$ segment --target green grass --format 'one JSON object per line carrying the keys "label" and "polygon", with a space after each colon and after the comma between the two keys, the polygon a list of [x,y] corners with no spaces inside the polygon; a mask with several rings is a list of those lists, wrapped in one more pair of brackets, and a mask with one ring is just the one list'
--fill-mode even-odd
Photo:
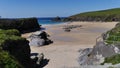
{"label": "green grass", "polygon": [[120,23],[118,23],[115,27],[106,33],[107,34],[110,36],[105,40],[108,44],[112,44],[113,42],[116,43],[120,43]]}
{"label": "green grass", "polygon": [[15,59],[15,58],[10,55],[6,52],[5,51],[1,51],[0,54],[0,67],[3,68],[22,68],[22,65],[19,64]]}
{"label": "green grass", "polygon": [[20,36],[21,34],[18,30],[14,29],[9,29],[11,30],[0,30],[0,34],[13,35]]}
{"label": "green grass", "polygon": [[19,36],[21,35],[19,31],[14,29],[10,29],[12,30],[0,30],[0,44],[1,44],[8,40],[10,41],[11,40],[15,41],[20,40],[24,40],[26,39]]}
{"label": "green grass", "polygon": [[77,14],[69,17],[64,20],[66,21],[110,21],[108,22],[115,21],[120,21],[120,8],[115,8],[113,9],[104,10],[96,11],[86,12]]}
{"label": "green grass", "polygon": [[114,55],[110,57],[106,57],[104,62],[100,64],[104,65],[102,64],[106,63],[112,63],[113,65],[116,64],[120,63],[120,54],[116,54],[118,55]]}
{"label": "green grass", "polygon": [[[17,60],[11,55],[7,52],[3,50],[2,51],[2,46],[9,41],[18,41],[22,40],[23,41],[27,39],[20,37],[20,32],[18,30],[12,29],[10,30],[0,30],[0,67],[5,68],[23,68],[21,64],[19,64]],[[10,45],[10,44],[9,43],[9,45]]]}
{"label": "green grass", "polygon": [[74,15],[73,14],[74,17],[85,16],[104,16],[115,15],[119,16],[120,14],[120,8],[116,8],[114,9],[105,10],[97,11],[87,12]]}

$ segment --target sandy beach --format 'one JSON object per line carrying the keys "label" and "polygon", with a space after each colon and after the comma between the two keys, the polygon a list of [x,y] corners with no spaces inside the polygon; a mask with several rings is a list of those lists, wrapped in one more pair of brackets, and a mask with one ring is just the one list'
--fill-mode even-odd
{"label": "sandy beach", "polygon": [[[79,62],[78,64],[79,50],[82,49],[87,48],[91,48],[95,45],[96,41],[96,38],[100,36],[103,33],[111,29],[115,26],[117,22],[72,22],[68,24],[53,25],[49,26],[42,26],[45,30],[50,36],[49,38],[54,41],[54,43],[46,46],[39,47],[31,46],[31,52],[34,53],[44,53],[45,57],[46,58],[50,60],[48,63],[49,64],[44,67],[45,68],[69,68],[80,67]],[[81,27],[74,28],[69,32],[65,32],[63,28],[66,26],[70,26],[71,25],[81,25]],[[34,32],[30,33],[27,33],[22,35],[22,37],[28,38],[30,35],[34,33]]]}

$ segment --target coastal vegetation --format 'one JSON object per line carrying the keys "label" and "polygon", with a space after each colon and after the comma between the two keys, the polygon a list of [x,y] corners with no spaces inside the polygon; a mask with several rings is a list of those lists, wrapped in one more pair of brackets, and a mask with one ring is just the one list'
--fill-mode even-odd
{"label": "coastal vegetation", "polygon": [[[24,38],[21,37],[21,35],[22,33],[31,31],[35,30],[39,30],[40,28],[36,18],[25,18],[23,19],[0,19],[0,68],[35,68],[40,66],[42,64],[37,64],[37,62],[41,62],[42,63],[44,58],[38,57],[34,58],[30,58],[31,56],[31,50],[29,45],[29,41]],[[38,58],[42,60],[38,60],[35,58]]]}
{"label": "coastal vegetation", "polygon": [[[109,45],[113,44],[113,45],[118,47],[119,49],[120,39],[120,23],[117,23],[119,24],[115,24],[117,25],[112,29],[106,33],[108,36],[105,40],[107,40],[105,42]],[[120,63],[120,54],[118,54],[108,57],[106,57],[104,62],[101,64],[108,63],[116,64]]]}
{"label": "coastal vegetation", "polygon": [[120,23],[117,23],[119,24],[115,24],[117,25],[112,29],[106,33],[108,36],[106,39],[106,41],[108,44],[112,44],[119,43],[120,41]]}
{"label": "coastal vegetation", "polygon": [[120,21],[120,8],[113,8],[115,9],[110,9],[106,10],[96,11],[86,12],[74,15],[69,17],[64,20],[65,21]]}
{"label": "coastal vegetation", "polygon": [[4,51],[0,49],[0,68],[22,68],[24,67],[20,64],[19,63],[16,59],[7,52]]}
{"label": "coastal vegetation", "polygon": [[116,64],[120,63],[120,54],[116,54],[118,55],[114,55],[110,57],[105,58],[105,61],[102,63],[100,64],[108,63],[112,63],[113,65]]}
{"label": "coastal vegetation", "polygon": [[[21,68],[25,65],[27,65],[24,63],[28,63],[28,60],[25,59],[31,59],[29,58],[30,52],[30,50],[26,50],[30,48],[29,47],[26,43],[27,43],[29,42],[25,39],[20,37],[20,32],[17,30],[13,29],[11,30],[0,30],[0,67],[5,68]],[[25,61],[27,62],[22,62]]]}

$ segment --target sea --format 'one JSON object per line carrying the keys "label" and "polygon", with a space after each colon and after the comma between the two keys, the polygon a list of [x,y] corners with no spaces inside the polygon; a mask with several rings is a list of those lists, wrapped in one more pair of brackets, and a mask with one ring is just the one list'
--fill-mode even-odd
{"label": "sea", "polygon": [[[45,17],[43,18],[36,18],[38,19],[38,23],[41,25],[46,25],[44,26],[51,25],[55,25],[64,23],[66,22],[57,22],[52,20],[56,17]],[[65,17],[61,17],[61,19],[67,18]]]}
{"label": "sea", "polygon": [[[60,22],[54,21],[52,20],[56,17],[39,17],[41,18],[37,18],[39,25],[55,25],[64,23],[66,22]],[[0,18],[3,19],[20,19],[18,18]],[[62,20],[68,17],[60,17]]]}

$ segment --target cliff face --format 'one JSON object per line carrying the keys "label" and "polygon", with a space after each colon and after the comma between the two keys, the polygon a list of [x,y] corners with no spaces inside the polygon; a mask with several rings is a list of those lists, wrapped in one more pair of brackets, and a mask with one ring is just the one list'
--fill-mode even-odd
{"label": "cliff face", "polygon": [[64,20],[65,21],[120,21],[120,8],[114,8],[116,9],[103,10],[99,11],[87,12],[74,15],[69,17]]}
{"label": "cliff face", "polygon": [[36,18],[25,18],[21,19],[0,19],[0,29],[15,29],[19,30],[19,31],[24,33],[25,32],[34,31],[35,30],[39,30],[40,28],[40,27]]}
{"label": "cliff face", "polygon": [[[0,56],[0,62],[3,62],[1,63],[0,63],[0,67],[3,66],[1,67],[9,65],[7,66],[9,67],[11,63],[18,64],[15,62],[19,62],[18,67],[14,67],[16,66],[12,65],[15,66],[11,68],[19,68],[20,65],[21,67],[21,65],[26,68],[30,68],[31,67],[30,62],[30,50],[29,43],[25,38],[21,38],[20,36],[20,32],[16,30],[0,30],[0,47],[1,49],[0,54],[4,56],[6,54],[6,57],[2,58]],[[5,64],[1,64],[5,62],[7,61],[7,60],[11,62]],[[12,56],[15,58],[10,57]],[[6,60],[3,59],[6,58]],[[6,66],[5,68],[7,68]],[[5,51],[5,54],[4,53]]]}

